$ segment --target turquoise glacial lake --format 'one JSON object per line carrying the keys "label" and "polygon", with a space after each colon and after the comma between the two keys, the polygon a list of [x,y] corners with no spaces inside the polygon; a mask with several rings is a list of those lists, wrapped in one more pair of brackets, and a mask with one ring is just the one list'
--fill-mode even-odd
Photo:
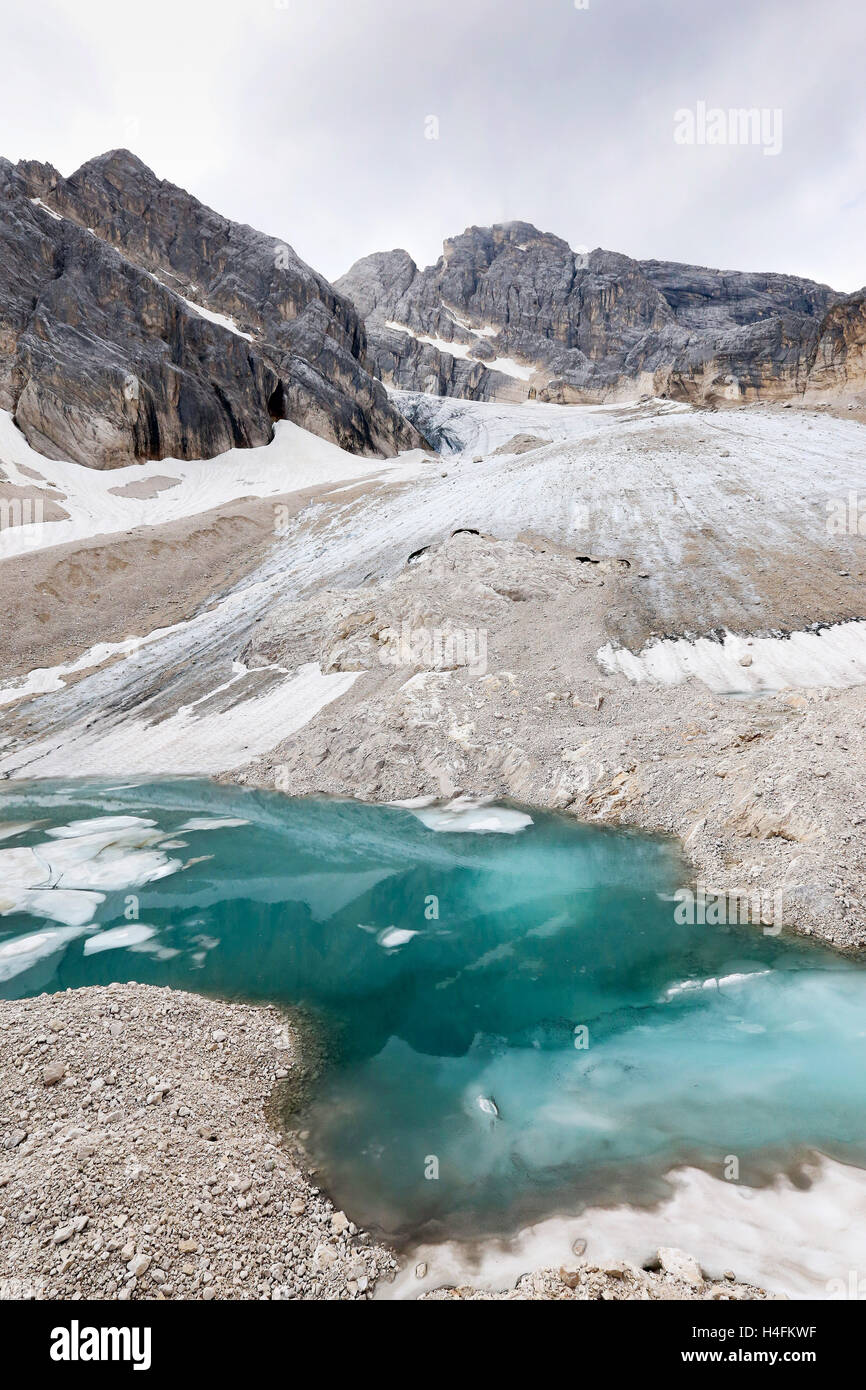
{"label": "turquoise glacial lake", "polygon": [[298,1009],[306,1017],[316,1073],[293,1096],[287,1127],[300,1132],[321,1186],[358,1222],[398,1240],[509,1231],[527,1220],[600,1202],[649,1202],[664,1194],[664,1174],[680,1163],[696,1163],[723,1177],[733,1155],[742,1183],[760,1184],[816,1150],[866,1167],[866,973],[859,965],[806,942],[747,926],[679,925],[672,896],[684,873],[675,848],[664,840],[581,825],[555,815],[488,809],[464,815],[325,799],[299,799],[194,780],[154,783],[9,783],[0,790],[0,997],[8,999],[85,985],[132,980]]}

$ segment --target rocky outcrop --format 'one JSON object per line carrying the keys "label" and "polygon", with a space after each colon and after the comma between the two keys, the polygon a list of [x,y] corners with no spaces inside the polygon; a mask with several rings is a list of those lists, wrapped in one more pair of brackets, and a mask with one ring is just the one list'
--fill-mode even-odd
{"label": "rocky outcrop", "polygon": [[823,319],[808,372],[807,389],[808,393],[835,392],[863,392],[866,387],[866,289],[847,297],[832,307]]}
{"label": "rocky outcrop", "polygon": [[640,261],[602,250],[576,254],[565,241],[517,221],[488,228],[473,227],[445,244],[437,264],[420,271],[404,250],[378,254],[361,259],[335,284],[354,301],[366,323],[371,357],[384,380],[406,389],[478,399],[538,399],[561,402],[615,399],[646,392],[702,403],[788,396],[821,389],[859,389],[865,382],[866,329],[863,293],[845,297],[822,285],[792,276],[727,272],[658,261]]}
{"label": "rocky outcrop", "polygon": [[281,242],[219,216],[178,187],[159,179],[127,151],[116,151],[91,161],[66,180],[48,164],[0,162],[0,407],[9,409],[31,445],[51,457],[67,457],[89,466],[112,467],[141,458],[209,458],[229,448],[266,444],[275,419],[287,418],[357,453],[389,454],[424,442],[388,399],[384,386],[365,369],[366,332],[354,307]]}

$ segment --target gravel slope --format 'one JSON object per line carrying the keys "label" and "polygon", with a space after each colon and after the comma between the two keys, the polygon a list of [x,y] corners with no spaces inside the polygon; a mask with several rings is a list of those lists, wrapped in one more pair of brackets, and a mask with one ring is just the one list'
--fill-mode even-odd
{"label": "gravel slope", "polygon": [[392,1255],[356,1230],[297,1169],[265,1115],[266,1100],[292,1065],[293,1033],[278,1010],[212,1001],[188,993],[125,983],[0,1004],[0,1093],[5,1097],[0,1132],[0,1296],[51,1299],[357,1299],[367,1297],[378,1277],[396,1268]]}

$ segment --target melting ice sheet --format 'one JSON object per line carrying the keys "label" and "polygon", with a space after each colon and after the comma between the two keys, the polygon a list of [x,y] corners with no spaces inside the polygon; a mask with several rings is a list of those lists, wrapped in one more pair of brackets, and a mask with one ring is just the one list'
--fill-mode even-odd
{"label": "melting ice sheet", "polygon": [[[817,1152],[857,1172],[866,1165],[866,973],[854,961],[750,927],[690,926],[675,922],[672,895],[683,870],[670,843],[510,807],[473,807],[468,815],[522,817],[519,834],[471,833],[455,808],[390,806],[306,799],[180,780],[149,784],[7,783],[0,793],[0,821],[8,832],[0,849],[0,995],[8,997],[127,979],[302,1007],[320,1032],[326,1063],[290,1126],[310,1132],[308,1147],[322,1183],[357,1222],[412,1244],[504,1234],[599,1207],[651,1216],[672,1199],[671,1171],[697,1172],[709,1204],[688,1203],[692,1249],[700,1253],[731,1201],[743,1202]],[[824,1259],[844,1258],[843,1220],[823,1205]],[[807,1231],[810,1193],[789,1190]],[[723,1178],[731,1155],[740,1163],[736,1180]],[[417,813],[438,811],[434,834]]]}

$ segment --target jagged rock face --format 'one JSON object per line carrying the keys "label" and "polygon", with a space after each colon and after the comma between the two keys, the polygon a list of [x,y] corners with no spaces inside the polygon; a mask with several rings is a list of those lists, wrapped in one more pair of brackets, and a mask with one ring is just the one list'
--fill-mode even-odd
{"label": "jagged rock face", "polygon": [[863,296],[840,296],[828,287],[786,275],[724,272],[656,261],[639,262],[602,250],[577,254],[563,241],[522,222],[487,228],[473,227],[445,244],[437,264],[420,271],[404,250],[376,254],[359,261],[335,285],[353,300],[366,323],[370,354],[383,379],[403,388],[480,399],[604,400],[650,391],[700,403],[806,391],[819,376],[838,385],[863,377]]}
{"label": "jagged rock face", "polygon": [[811,391],[862,391],[866,385],[866,289],[850,296],[832,307],[823,320],[806,387]]}
{"label": "jagged rock face", "polygon": [[179,188],[161,181],[129,152],[117,151],[90,162],[67,180],[46,164],[0,162],[0,406],[10,410],[32,446],[53,457],[67,457],[89,466],[110,467],[149,457],[207,458],[232,447],[250,447],[268,442],[274,419],[287,418],[359,454],[388,454],[424,443],[365,367],[365,333],[356,309],[282,243],[217,215]]}

